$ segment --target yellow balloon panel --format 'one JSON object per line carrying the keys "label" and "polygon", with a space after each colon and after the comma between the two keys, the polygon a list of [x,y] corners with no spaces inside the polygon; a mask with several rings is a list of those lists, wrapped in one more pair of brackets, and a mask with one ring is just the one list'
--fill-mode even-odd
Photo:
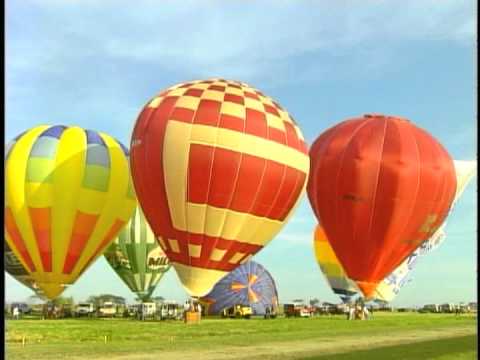
{"label": "yellow balloon panel", "polygon": [[122,144],[108,135],[76,127],[54,126],[38,126],[27,131],[15,139],[7,148],[5,174],[6,191],[5,202],[5,235],[8,244],[39,286],[50,299],[58,296],[66,285],[72,284],[78,277],[106,248],[130,218],[136,205],[129,172],[128,151]]}

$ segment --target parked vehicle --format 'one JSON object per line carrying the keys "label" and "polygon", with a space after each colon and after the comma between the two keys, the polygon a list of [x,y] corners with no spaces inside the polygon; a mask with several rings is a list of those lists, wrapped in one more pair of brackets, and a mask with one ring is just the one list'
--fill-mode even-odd
{"label": "parked vehicle", "polygon": [[375,309],[375,311],[384,312],[393,312],[394,310],[395,309],[391,306],[387,304],[382,304],[378,306],[379,307]]}
{"label": "parked vehicle", "polygon": [[455,306],[455,312],[462,313],[469,313],[471,310],[468,304],[463,303],[459,303],[459,304]]}
{"label": "parked vehicle", "polygon": [[79,303],[75,308],[75,315],[80,317],[81,316],[86,316],[91,317],[95,313],[95,309],[94,304],[90,303]]}
{"label": "parked vehicle", "polygon": [[472,302],[468,303],[468,306],[471,312],[475,312],[476,314],[477,310],[477,302]]}
{"label": "parked vehicle", "polygon": [[343,315],[348,313],[349,311],[349,307],[345,304],[341,303],[343,304],[338,304],[334,306],[333,311],[334,314],[339,315]]}
{"label": "parked vehicle", "polygon": [[286,316],[284,310],[285,312],[283,304],[279,304],[275,309],[275,310],[277,317],[284,317]]}
{"label": "parked vehicle", "polygon": [[127,308],[128,316],[137,316],[135,315],[139,312],[138,311],[139,304],[131,304],[129,306],[128,304]]}
{"label": "parked vehicle", "polygon": [[112,302],[104,302],[103,305],[98,308],[97,315],[100,317],[113,317],[116,315],[117,311],[117,305]]}
{"label": "parked vehicle", "polygon": [[154,302],[145,302],[138,305],[138,316],[143,319],[148,318],[154,318],[157,310],[156,309],[156,303]]}
{"label": "parked vehicle", "polygon": [[333,313],[334,305],[332,304],[324,303],[319,306],[318,306],[316,311],[318,315],[329,315]]}
{"label": "parked vehicle", "polygon": [[296,309],[296,316],[303,317],[310,317],[312,316],[312,312],[310,308],[305,306],[298,309]]}
{"label": "parked vehicle", "polygon": [[455,305],[451,303],[446,303],[439,306],[439,312],[446,313],[451,313],[455,312]]}
{"label": "parked vehicle", "polygon": [[74,309],[73,304],[63,304],[60,306],[59,317],[64,318],[68,318],[74,316]]}
{"label": "parked vehicle", "polygon": [[118,317],[124,317],[124,315],[128,310],[126,305],[121,303],[117,303],[119,304],[116,304],[116,312],[115,316]]}
{"label": "parked vehicle", "polygon": [[426,304],[428,305],[424,305],[423,308],[420,309],[419,312],[424,313],[439,313],[440,311],[439,306],[436,304]]}
{"label": "parked vehicle", "polygon": [[164,301],[163,303],[157,304],[157,315],[159,315],[161,320],[173,319],[178,320],[182,318],[183,316],[183,310],[177,302],[173,301]]}
{"label": "parked vehicle", "polygon": [[41,303],[36,303],[38,304],[32,304],[31,307],[31,314],[33,315],[40,316],[44,314],[44,308],[45,304]]}
{"label": "parked vehicle", "polygon": [[302,303],[298,302],[294,302],[292,303],[284,304],[284,313],[286,317],[308,317],[312,316],[314,310]]}
{"label": "parked vehicle", "polygon": [[223,310],[222,315],[222,317],[239,318],[244,318],[248,319],[251,317],[252,313],[252,309],[250,306],[246,305],[242,305],[238,304],[230,307]]}

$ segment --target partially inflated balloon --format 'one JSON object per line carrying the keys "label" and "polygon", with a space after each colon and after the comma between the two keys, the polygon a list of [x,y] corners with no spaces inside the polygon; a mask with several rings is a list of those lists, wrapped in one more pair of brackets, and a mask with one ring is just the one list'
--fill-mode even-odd
{"label": "partially inflated balloon", "polygon": [[380,115],[368,115],[362,118],[347,120],[329,129],[320,135],[310,149],[311,172],[307,189],[311,205],[330,242],[333,249],[349,278],[355,281],[367,298],[372,296],[378,284],[438,229],[447,215],[456,191],[456,181],[453,161],[442,145],[429,134],[405,119]]}
{"label": "partially inflated balloon", "polygon": [[139,208],[137,208],[133,216],[128,223],[115,240],[107,249],[104,254],[107,261],[113,269],[129,288],[133,292],[143,301],[148,300],[166,271],[170,268],[168,259],[156,240],[154,235]]}
{"label": "partially inflated balloon", "polygon": [[300,199],[309,171],[307,148],[300,130],[289,114],[270,98],[244,83],[215,79],[180,84],[165,90],[148,102],[138,117],[132,137],[131,150],[131,165],[136,194],[147,219],[187,291],[193,296],[202,296],[208,293],[216,282],[260,250],[280,231]]}
{"label": "partially inflated balloon", "polygon": [[47,298],[53,299],[61,293],[66,285],[72,284],[78,277],[104,250],[116,236],[131,216],[136,204],[135,197],[129,174],[127,148],[108,135],[77,127],[51,126],[33,127],[15,139],[7,148],[5,171],[5,233],[7,243]]}
{"label": "partially inflated balloon", "polygon": [[269,272],[261,265],[252,261],[250,261],[238,267],[218,282],[209,294],[201,298],[201,301],[206,304],[207,308],[206,312],[211,315],[219,315],[223,310],[236,305],[247,305],[252,308],[253,314],[264,315],[268,307],[271,311],[278,307],[278,295],[275,283]]}

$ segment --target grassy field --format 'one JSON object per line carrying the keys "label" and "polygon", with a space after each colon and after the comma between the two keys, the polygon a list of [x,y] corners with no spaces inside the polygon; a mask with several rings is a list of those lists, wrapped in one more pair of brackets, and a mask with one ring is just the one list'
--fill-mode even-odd
{"label": "grassy field", "polygon": [[[255,319],[245,320],[203,319],[201,324],[189,325],[174,321],[146,322],[123,319],[7,320],[6,325],[6,349],[7,359],[110,359],[190,359],[194,360],[215,359],[327,359],[419,359],[456,360],[475,359],[477,354],[476,339],[476,317],[471,315],[398,313],[384,314],[375,313],[375,319],[368,321],[348,321],[342,316],[328,316],[309,319],[279,319],[271,320]],[[21,339],[27,340],[24,347]]]}

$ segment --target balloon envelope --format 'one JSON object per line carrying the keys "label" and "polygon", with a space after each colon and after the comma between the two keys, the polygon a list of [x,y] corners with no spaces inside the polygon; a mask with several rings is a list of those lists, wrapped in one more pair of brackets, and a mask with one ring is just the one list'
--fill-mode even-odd
{"label": "balloon envelope", "polygon": [[242,305],[251,306],[253,314],[260,315],[265,315],[267,307],[276,309],[278,306],[278,294],[274,280],[268,271],[261,265],[250,260],[249,262],[242,264],[218,282],[209,294],[201,298],[201,301],[207,305],[207,312],[211,315],[218,315],[225,309],[235,305]]}
{"label": "balloon envelope", "polygon": [[[410,281],[409,277],[417,262],[419,256],[426,255],[439,246],[444,240],[446,236],[445,231],[445,222],[434,234],[410,255],[394,271],[381,281],[375,290],[374,299],[384,302],[391,302],[398,294],[400,290],[406,283]],[[317,226],[314,237],[314,247],[316,259],[333,292],[341,297],[351,298],[358,295],[359,290],[354,281],[348,278],[333,251],[321,227]],[[460,198],[469,182],[475,174],[476,168],[476,161],[472,161],[454,160],[457,180],[457,190],[451,211]]]}
{"label": "balloon envelope", "polygon": [[168,259],[156,240],[154,235],[145,219],[141,210],[137,207],[132,217],[125,227],[114,241],[107,249],[104,254],[107,261],[112,268],[128,287],[133,292],[143,301],[148,300],[166,271],[170,268]]}
{"label": "balloon envelope", "polygon": [[269,97],[243,83],[218,79],[180,84],[163,91],[145,106],[138,117],[132,137],[131,150],[132,175],[137,196],[147,219],[188,293],[193,296],[205,296],[217,281],[262,249],[280,230],[298,203],[305,186],[309,168],[307,148],[300,130],[290,115]]}
{"label": "balloon envelope", "polygon": [[315,213],[326,234],[333,249],[349,278],[355,281],[367,299],[372,296],[378,284],[439,228],[447,215],[456,191],[456,180],[453,162],[444,147],[429,134],[405,119],[380,115],[367,115],[362,118],[350,119],[330,128],[319,136],[310,149],[311,173],[307,189],[310,202]]}
{"label": "balloon envelope", "polygon": [[130,218],[136,204],[135,197],[129,174],[127,148],[108,135],[76,127],[42,125],[33,128],[22,134],[7,146],[5,170],[5,233],[7,243],[46,297],[52,299],[58,296],[67,285],[72,284],[85,269],[100,255]]}
{"label": "balloon envelope", "polygon": [[24,266],[18,259],[5,241],[4,243],[4,258],[5,270],[8,274],[27,287],[39,295],[40,295],[39,289],[34,280]]}

